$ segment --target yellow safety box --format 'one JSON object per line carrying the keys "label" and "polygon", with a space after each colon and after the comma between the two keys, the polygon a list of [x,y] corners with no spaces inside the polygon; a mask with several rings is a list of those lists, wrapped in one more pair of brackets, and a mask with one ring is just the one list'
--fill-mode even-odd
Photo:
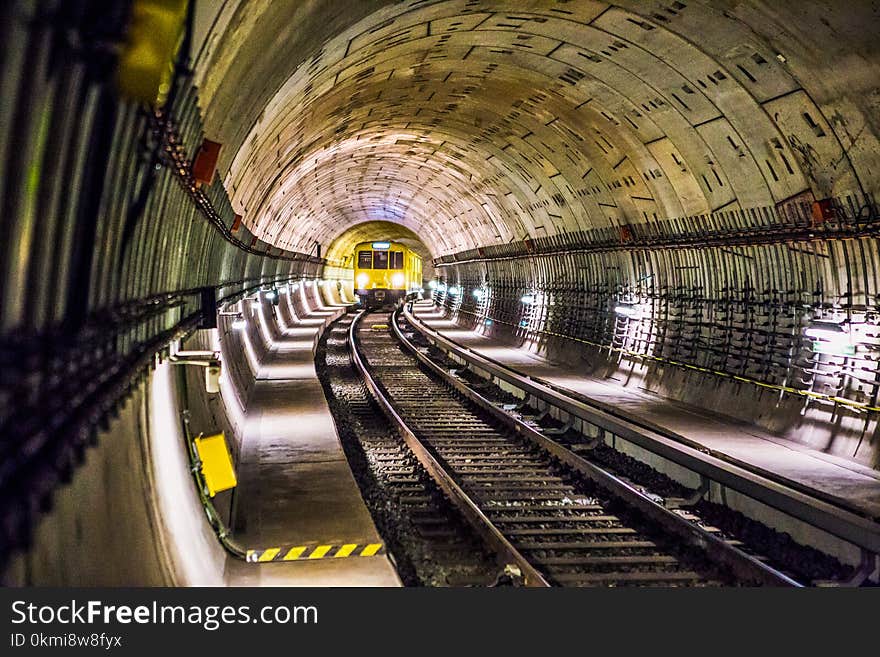
{"label": "yellow safety box", "polygon": [[126,42],[120,53],[117,74],[117,81],[121,92],[128,97],[153,105],[161,106],[170,90],[175,60],[183,36],[189,0],[133,0],[132,14]]}
{"label": "yellow safety box", "polygon": [[219,492],[233,488],[238,484],[223,432],[215,435],[195,438],[194,442],[201,464],[201,471],[203,475],[211,498]]}

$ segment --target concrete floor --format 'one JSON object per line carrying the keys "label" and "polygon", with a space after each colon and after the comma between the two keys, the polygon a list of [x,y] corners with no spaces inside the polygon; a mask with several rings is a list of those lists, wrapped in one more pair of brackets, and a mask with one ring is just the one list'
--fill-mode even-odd
{"label": "concrete floor", "polygon": [[573,365],[555,362],[463,328],[447,318],[430,301],[414,305],[416,316],[448,338],[521,373],[542,379],[590,398],[596,404],[625,412],[629,416],[678,435],[683,441],[702,446],[736,460],[753,470],[762,471],[822,492],[842,505],[874,517],[880,517],[880,472],[853,462],[809,448],[794,441],[769,434],[758,427],[673,400],[622,385],[618,382],[586,376]]}
{"label": "concrete floor", "polygon": [[[250,549],[310,544],[382,543],[344,456],[314,365],[314,344],[323,327],[341,312],[337,309],[311,311],[292,326],[282,326],[259,370],[257,381],[247,403],[245,427],[238,471],[239,480],[234,507],[234,532],[237,542]],[[226,580],[232,586],[277,585],[316,586],[400,586],[400,581],[387,555],[368,557],[329,558],[277,563],[255,564],[229,559],[226,568]]]}

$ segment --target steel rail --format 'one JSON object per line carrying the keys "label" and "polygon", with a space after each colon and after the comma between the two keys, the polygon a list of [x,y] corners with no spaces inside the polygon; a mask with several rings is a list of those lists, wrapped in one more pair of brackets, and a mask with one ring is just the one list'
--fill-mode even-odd
{"label": "steel rail", "polygon": [[459,344],[427,326],[410,312],[405,312],[413,327],[436,345],[473,365],[564,412],[603,429],[723,486],[731,489],[874,554],[880,553],[880,523],[844,507],[841,503],[770,473],[761,472],[692,444],[685,438],[670,431],[622,416],[575,393],[561,391],[543,381],[519,373],[511,368]]}
{"label": "steel rail", "polygon": [[727,542],[696,524],[685,519],[656,501],[637,488],[568,449],[491,402],[465,383],[447,372],[425,355],[404,334],[397,323],[399,310],[394,315],[393,328],[398,339],[423,365],[453,388],[520,435],[627,504],[641,512],[665,530],[677,536],[690,545],[705,552],[715,561],[722,564],[740,579],[759,585],[801,587],[800,583]]}
{"label": "steel rail", "polygon": [[349,338],[352,360],[368,388],[378,402],[384,413],[393,424],[397,426],[405,442],[422,465],[474,528],[498,554],[504,563],[514,563],[521,571],[525,585],[533,587],[547,587],[551,586],[541,573],[519,552],[483,512],[470,496],[466,493],[414,433],[397,412],[372,375],[359,353],[356,332],[360,319],[367,311],[363,310],[355,317],[349,329]]}

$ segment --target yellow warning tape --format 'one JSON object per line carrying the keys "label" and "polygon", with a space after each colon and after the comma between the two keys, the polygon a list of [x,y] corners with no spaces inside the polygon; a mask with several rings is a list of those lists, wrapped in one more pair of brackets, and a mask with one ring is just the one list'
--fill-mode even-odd
{"label": "yellow warning tape", "polygon": [[[880,412],[880,407],[873,406],[848,399],[800,389],[763,382],[746,377],[661,357],[644,354],[620,347],[615,347],[556,332],[528,328],[532,332],[573,341],[597,348],[620,353],[635,359],[657,362],[713,375],[743,383],[788,394],[831,402],[852,408],[864,412]],[[486,316],[485,318],[495,323],[505,324],[517,328],[526,328],[513,323]],[[476,313],[459,309],[458,313],[479,317]]]}
{"label": "yellow warning tape", "polygon": [[384,554],[384,545],[380,543],[347,543],[343,544],[322,544],[275,547],[260,549],[247,549],[247,561],[253,563],[287,561],[312,560],[328,558],[369,557]]}

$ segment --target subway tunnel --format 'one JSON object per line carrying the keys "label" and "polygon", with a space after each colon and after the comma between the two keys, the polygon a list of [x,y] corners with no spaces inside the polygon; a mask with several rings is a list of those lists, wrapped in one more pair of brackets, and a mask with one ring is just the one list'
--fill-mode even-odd
{"label": "subway tunnel", "polygon": [[[423,291],[415,315],[458,345],[665,436],[675,435],[690,459],[716,459],[743,480],[760,478],[815,501],[832,520],[813,532],[806,516],[779,521],[772,502],[728,502],[739,512],[875,580],[880,491],[880,259],[876,194],[880,185],[880,6],[872,0],[791,2],[712,0],[359,0],[172,1],[13,0],[0,7],[0,227],[0,427],[0,572],[8,585],[336,584],[327,566],[268,569],[234,553],[249,540],[288,546],[300,538],[381,544],[384,525],[363,510],[356,516],[338,500],[359,494],[314,363],[323,334],[357,302],[353,254],[358,243],[390,241],[407,246],[424,261]],[[239,486],[207,499],[193,479],[189,437],[224,433]],[[399,585],[392,559],[363,559],[343,575],[346,584]],[[623,453],[675,478],[684,456],[657,456],[636,439]],[[330,538],[308,528],[325,514],[339,519]],[[220,380],[206,385],[204,361],[220,364]],[[317,434],[327,435],[327,458],[308,447]],[[729,501],[700,475],[692,486]],[[854,518],[844,531],[837,510]]]}

